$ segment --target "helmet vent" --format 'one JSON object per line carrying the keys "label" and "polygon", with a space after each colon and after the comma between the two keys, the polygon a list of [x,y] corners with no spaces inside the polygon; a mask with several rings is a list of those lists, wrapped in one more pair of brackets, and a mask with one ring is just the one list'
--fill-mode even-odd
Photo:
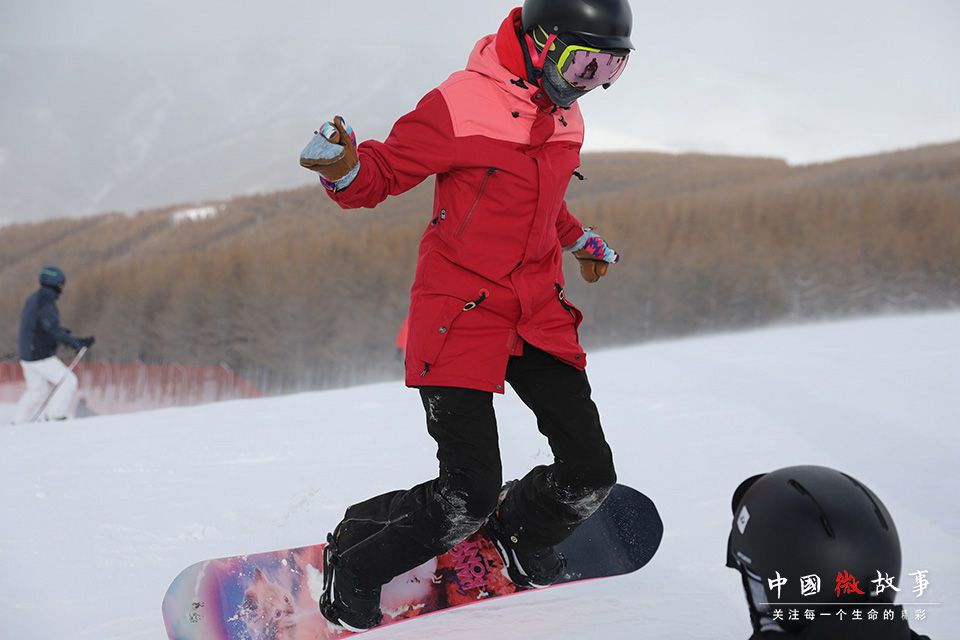
{"label": "helmet vent", "polygon": [[870,501],[873,506],[876,515],[881,525],[885,531],[889,531],[889,525],[881,509],[873,495],[860,483],[852,477],[844,473],[840,473],[861,490]]}
{"label": "helmet vent", "polygon": [[787,483],[801,494],[809,498],[816,507],[820,514],[819,519],[828,537],[835,538],[836,536],[827,516],[825,511],[809,491],[806,490],[801,483],[794,479],[790,479]]}

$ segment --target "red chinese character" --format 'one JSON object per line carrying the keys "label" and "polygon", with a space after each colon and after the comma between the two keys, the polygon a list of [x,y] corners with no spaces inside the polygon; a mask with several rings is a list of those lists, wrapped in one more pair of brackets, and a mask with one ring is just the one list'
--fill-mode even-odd
{"label": "red chinese character", "polygon": [[853,593],[864,595],[865,593],[859,588],[858,581],[850,572],[845,570],[838,573],[836,581],[836,593],[838,597],[842,594],[847,595],[855,594]]}

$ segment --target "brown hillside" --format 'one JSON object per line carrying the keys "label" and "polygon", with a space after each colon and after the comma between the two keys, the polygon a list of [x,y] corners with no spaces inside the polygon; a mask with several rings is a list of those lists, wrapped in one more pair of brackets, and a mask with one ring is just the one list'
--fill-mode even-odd
{"label": "brown hillside", "polygon": [[[584,181],[573,180],[567,195],[571,208],[586,224],[597,226],[624,257],[603,285],[589,287],[570,276],[571,295],[588,314],[581,334],[589,347],[791,320],[880,312],[946,308],[960,304],[960,143],[794,169],[779,160],[631,153],[584,156]],[[233,365],[267,389],[314,387],[400,375],[393,351],[394,335],[405,313],[419,236],[429,220],[432,181],[371,211],[342,212],[316,187],[215,203],[220,214],[201,221],[174,222],[176,208],[0,228],[0,354],[15,351],[18,313],[41,264],[51,261],[67,269],[70,284],[60,306],[65,323],[79,333],[97,335],[96,357],[109,360]]]}

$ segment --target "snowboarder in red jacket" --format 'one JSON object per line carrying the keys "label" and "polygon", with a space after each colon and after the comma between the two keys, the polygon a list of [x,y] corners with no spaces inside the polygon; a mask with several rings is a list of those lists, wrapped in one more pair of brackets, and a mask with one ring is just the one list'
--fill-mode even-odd
{"label": "snowboarder in red jacket", "polygon": [[[585,127],[576,100],[598,87],[608,88],[622,74],[631,50],[632,15],[627,0],[528,0],[511,12],[497,33],[479,40],[466,67],[425,96],[413,111],[400,119],[384,142],[368,141],[360,145],[342,117],[325,124],[301,155],[301,165],[318,172],[331,197],[343,208],[375,207],[389,195],[400,195],[435,174],[436,200],[421,242],[411,300],[406,355],[406,384],[420,390],[429,432],[438,444],[439,477],[408,490],[389,493],[350,507],[328,541],[321,608],[328,620],[355,631],[379,625],[381,585],[446,551],[485,525],[514,581],[529,588],[550,585],[560,577],[564,559],[553,549],[600,506],[617,478],[585,371],[586,357],[577,335],[583,314],[565,297],[562,252],[574,252],[586,281],[596,283],[619,258],[600,236],[585,227],[567,208],[564,194],[579,165]],[[493,395],[503,393],[507,381],[535,416],[554,453],[554,464],[539,467],[503,489]]]}

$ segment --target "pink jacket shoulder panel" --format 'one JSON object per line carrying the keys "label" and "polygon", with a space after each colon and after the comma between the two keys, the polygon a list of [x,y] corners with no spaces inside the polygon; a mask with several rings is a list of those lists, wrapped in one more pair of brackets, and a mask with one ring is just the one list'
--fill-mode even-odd
{"label": "pink jacket shoulder panel", "polygon": [[[518,80],[500,63],[495,44],[496,36],[490,35],[480,40],[472,52],[466,70],[455,73],[438,88],[447,105],[456,138],[483,136],[494,140],[529,146],[531,140],[531,130],[538,113],[538,107],[530,98],[538,89],[513,83]],[[571,109],[558,111],[555,120],[555,132],[547,142],[567,142],[582,146],[584,134],[584,126],[579,107],[575,104]]]}
{"label": "pink jacket shoulder panel", "polygon": [[439,90],[447,104],[456,137],[482,136],[495,140],[525,145],[530,144],[530,121],[524,117],[515,118],[512,114],[518,111],[522,116],[528,109],[523,102],[530,102],[504,90],[489,78],[472,71],[462,71],[456,73],[440,86]]}

